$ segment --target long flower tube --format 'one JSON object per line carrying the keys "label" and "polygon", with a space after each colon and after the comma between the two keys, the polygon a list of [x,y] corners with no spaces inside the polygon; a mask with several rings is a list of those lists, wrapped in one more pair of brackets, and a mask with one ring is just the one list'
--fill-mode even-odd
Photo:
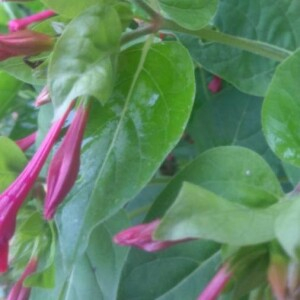
{"label": "long flower tube", "polygon": [[27,265],[23,273],[20,278],[14,285],[10,291],[9,296],[8,294],[7,300],[28,300],[29,298],[31,289],[27,287],[24,287],[23,284],[26,278],[30,275],[36,271],[37,266],[38,262],[36,258],[32,258]]}
{"label": "long flower tube", "polygon": [[21,139],[15,141],[15,142],[19,147],[22,151],[25,151],[35,143],[36,137],[36,132],[33,132],[33,133]]}
{"label": "long flower tube", "polygon": [[54,38],[48,35],[26,29],[26,30],[19,31],[7,34],[0,35],[0,61],[2,61],[12,57],[22,56],[26,56],[35,55],[40,53],[51,49],[54,43]]}
{"label": "long flower tube", "polygon": [[81,143],[86,125],[88,116],[88,109],[82,105],[80,105],[77,110],[74,118],[60,146],[52,159],[48,170],[47,181],[47,190],[44,208],[44,217],[48,220],[52,219],[58,206],[64,199],[71,189],[75,182],[79,171],[80,163],[80,155]]}
{"label": "long flower tube", "polygon": [[143,250],[149,252],[154,252],[168,248],[176,244],[187,241],[192,240],[188,238],[174,241],[163,241],[155,240],[153,237],[154,232],[160,224],[160,220],[157,219],[152,222],[138,225],[128,228],[120,232],[113,237],[113,241],[117,244],[123,246],[132,246]]}
{"label": "long flower tube", "polygon": [[40,12],[23,18],[10,20],[8,24],[8,29],[9,27],[10,32],[13,32],[21,30],[26,28],[33,23],[42,21],[56,15],[56,14],[54,11],[50,10],[46,10],[41,12]]}
{"label": "long flower tube", "polygon": [[19,210],[34,184],[54,144],[57,139],[61,129],[74,103],[71,103],[64,115],[52,125],[47,135],[32,158],[24,169],[12,184],[1,193],[0,198],[0,272],[4,272],[7,271],[8,265],[8,247],[9,241],[14,234],[16,222],[16,217]]}
{"label": "long flower tube", "polygon": [[199,296],[196,300],[216,300],[221,293],[232,276],[232,272],[230,272],[228,266],[224,265],[217,273],[209,283],[204,290]]}

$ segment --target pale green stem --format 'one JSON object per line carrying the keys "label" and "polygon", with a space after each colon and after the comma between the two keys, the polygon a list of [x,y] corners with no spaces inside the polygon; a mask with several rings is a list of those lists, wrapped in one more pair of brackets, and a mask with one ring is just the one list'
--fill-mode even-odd
{"label": "pale green stem", "polygon": [[258,55],[264,57],[278,61],[282,61],[292,54],[292,52],[283,48],[278,47],[267,43],[262,42],[239,37],[220,32],[207,27],[196,31],[186,29],[182,27],[174,22],[170,20],[164,20],[164,21],[161,27],[161,30],[173,31],[193,35],[205,40],[215,42],[233,47],[253,53]]}

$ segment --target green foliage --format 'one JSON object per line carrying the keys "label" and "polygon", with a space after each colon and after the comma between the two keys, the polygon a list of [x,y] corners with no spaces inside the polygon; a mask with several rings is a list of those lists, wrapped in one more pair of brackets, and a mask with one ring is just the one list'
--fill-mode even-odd
{"label": "green foliage", "polygon": [[[299,282],[300,217],[299,188],[300,173],[299,82],[300,51],[299,16],[300,4],[298,0],[271,1],[199,0],[90,0],[82,1],[58,0],[43,0],[38,2],[3,3],[0,7],[0,59],[19,47],[20,39],[10,40],[11,47],[2,41],[10,37],[6,23],[12,19],[24,17],[48,9],[54,10],[58,15],[29,25],[30,29],[52,36],[55,44],[51,51],[30,57],[14,56],[0,62],[0,160],[0,189],[4,191],[25,167],[27,161],[40,146],[55,121],[59,119],[72,101],[76,102],[65,123],[36,182],[32,182],[32,170],[22,173],[22,186],[31,184],[18,214],[16,230],[10,242],[10,272],[0,280],[6,286],[17,280],[31,257],[36,256],[39,261],[37,271],[26,278],[24,285],[31,288],[30,300],[79,300],[84,299],[101,300],[192,300],[197,299],[222,265],[232,274],[219,299],[271,299],[276,291],[272,279],[287,292],[281,299],[296,296],[290,281]],[[77,153],[66,153],[63,163],[55,174],[48,174],[49,163],[56,163],[54,154],[66,136],[69,125],[73,125],[74,115],[79,105],[83,105],[89,113],[80,152],[80,169],[76,175]],[[116,245],[112,238],[128,226],[160,220],[155,232],[142,231],[140,244],[176,241],[175,245],[154,253]],[[44,221],[42,209],[47,188],[47,176],[55,176],[58,189],[64,186],[61,179],[68,181],[74,174],[77,178],[66,198],[59,205],[53,221]],[[39,132],[36,143],[24,154],[12,140],[22,138],[35,131]],[[34,107],[34,100],[45,85],[49,89],[51,102],[39,108]],[[289,266],[287,280],[283,271],[274,267],[273,255],[274,247]],[[8,230],[4,213],[0,209],[0,235],[6,238]],[[77,128],[67,149],[78,146],[72,144],[81,128]],[[11,189],[11,199],[18,199],[18,189]],[[135,233],[124,237],[137,239],[139,235]],[[75,173],[66,178],[69,166]],[[0,194],[0,207],[5,195]]]}
{"label": "green foliage", "polygon": [[0,140],[0,172],[1,176],[0,183],[0,190],[3,191],[16,177],[25,165],[27,161],[26,157],[15,143],[9,139],[1,135]]}

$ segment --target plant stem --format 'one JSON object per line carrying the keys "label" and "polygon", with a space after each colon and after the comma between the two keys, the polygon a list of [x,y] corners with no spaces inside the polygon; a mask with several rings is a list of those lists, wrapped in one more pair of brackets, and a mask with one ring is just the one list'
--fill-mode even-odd
{"label": "plant stem", "polygon": [[205,28],[198,30],[194,31],[186,29],[182,27],[174,22],[170,20],[164,20],[164,21],[161,27],[162,30],[173,31],[193,35],[206,40],[211,41],[230,46],[253,53],[258,55],[264,57],[278,61],[282,61],[292,54],[292,52],[282,48],[266,43],[262,42],[239,37],[216,31],[210,28]]}
{"label": "plant stem", "polygon": [[129,42],[137,39],[140,37],[145,36],[145,35],[154,33],[157,31],[151,24],[145,26],[129,32],[124,33],[122,36],[121,41],[121,45],[123,45]]}

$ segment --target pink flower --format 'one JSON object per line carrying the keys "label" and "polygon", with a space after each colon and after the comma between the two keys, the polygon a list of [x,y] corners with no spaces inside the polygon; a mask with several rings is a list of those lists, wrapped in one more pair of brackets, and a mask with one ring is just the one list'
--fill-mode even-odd
{"label": "pink flower", "polygon": [[162,241],[154,240],[152,236],[154,232],[160,224],[160,220],[158,219],[149,223],[137,225],[124,230],[120,232],[113,237],[113,240],[116,244],[124,246],[133,246],[139,248],[148,252],[153,252],[161,250],[169,247],[174,245],[178,243],[187,241],[192,239],[185,239],[174,241]]}
{"label": "pink flower", "polygon": [[33,133],[21,139],[15,141],[15,142],[19,147],[22,151],[25,151],[31,146],[35,143],[36,137],[36,132]]}
{"label": "pink flower", "polygon": [[60,146],[53,158],[49,167],[47,179],[47,191],[44,209],[44,217],[48,220],[52,219],[59,204],[60,204],[71,189],[75,182],[78,174],[80,163],[80,155],[81,143],[87,121],[88,111],[85,107],[79,106],[76,112],[76,114]]}
{"label": "pink flower", "polygon": [[14,285],[10,291],[9,296],[8,294],[7,300],[28,300],[30,295],[30,288],[26,287],[23,286],[24,280],[30,275],[36,271],[37,265],[37,259],[33,258],[29,262],[20,278]]}
{"label": "pink flower", "polygon": [[208,89],[213,93],[216,93],[220,91],[222,87],[222,79],[217,76],[214,76],[213,78],[208,85]]}
{"label": "pink flower", "polygon": [[45,104],[49,103],[51,100],[49,90],[47,86],[44,86],[43,88],[37,97],[34,104],[37,108],[38,107]]}
{"label": "pink flower", "polygon": [[21,56],[26,56],[35,55],[40,53],[51,49],[55,40],[50,36],[40,33],[28,30],[23,30],[21,31],[15,32],[3,35],[0,35],[0,61],[2,61],[12,57]]}
{"label": "pink flower", "polygon": [[204,290],[199,296],[196,300],[215,300],[221,293],[232,276],[232,274],[229,270],[227,265],[224,265],[217,273],[214,277],[209,283]]}
{"label": "pink flower", "polygon": [[7,261],[8,245],[9,241],[14,234],[17,214],[20,208],[34,184],[38,176],[40,171],[44,164],[58,136],[67,116],[71,109],[73,104],[73,102],[62,117],[52,125],[47,135],[37,151],[24,169],[12,184],[0,194],[0,258],[1,260],[0,265],[1,267],[0,272],[6,272],[8,265]]}
{"label": "pink flower", "polygon": [[268,269],[268,281],[274,296],[278,300],[283,300],[287,299],[287,295],[288,275],[288,264],[287,259],[283,257],[278,255],[273,255],[271,258],[271,262]]}
{"label": "pink flower", "polygon": [[11,33],[12,32],[13,32],[21,30],[25,28],[33,23],[42,21],[51,17],[55,15],[55,12],[51,10],[46,10],[41,12],[40,12],[33,15],[18,19],[14,19],[10,21],[9,20],[8,27]]}

